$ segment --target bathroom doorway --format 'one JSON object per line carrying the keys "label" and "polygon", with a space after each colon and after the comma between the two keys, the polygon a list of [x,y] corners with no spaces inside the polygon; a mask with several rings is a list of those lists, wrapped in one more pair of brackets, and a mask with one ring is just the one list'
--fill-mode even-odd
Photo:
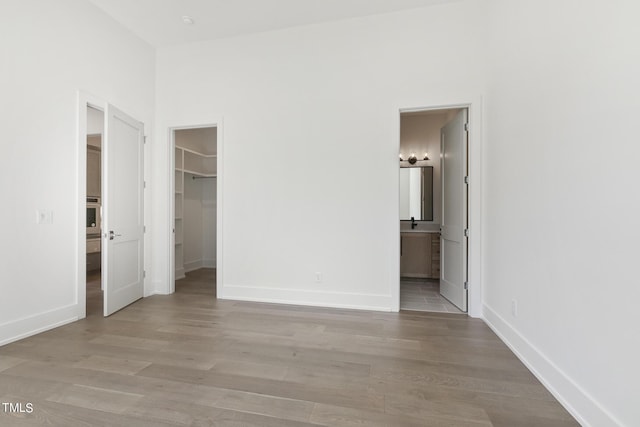
{"label": "bathroom doorway", "polygon": [[468,194],[466,186],[468,182],[468,108],[453,108],[404,111],[400,113],[400,304],[401,310],[459,313],[467,313],[467,266]]}

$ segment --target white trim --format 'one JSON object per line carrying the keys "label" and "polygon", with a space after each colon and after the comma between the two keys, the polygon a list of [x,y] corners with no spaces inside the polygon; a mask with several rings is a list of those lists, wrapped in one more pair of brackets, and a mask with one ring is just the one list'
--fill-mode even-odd
{"label": "white trim", "polygon": [[268,288],[251,286],[226,284],[218,295],[218,299],[248,301],[266,303],[323,307],[381,311],[391,311],[391,295],[366,294],[334,292],[327,292],[308,290],[277,288]]}
{"label": "white trim", "polygon": [[200,260],[195,260],[183,263],[183,270],[182,268],[183,273],[187,273],[193,271],[204,268],[215,268],[216,266],[215,259],[198,259]]}
{"label": "white trim", "polygon": [[[469,134],[469,148],[468,152],[470,185],[468,191],[469,199],[468,208],[470,236],[468,246],[468,281],[469,285],[468,304],[468,315],[477,318],[482,317],[482,237],[482,193],[483,189],[482,174],[482,139],[483,134],[482,117],[483,101],[481,95],[468,100],[458,102],[426,103],[421,106],[408,107],[396,105],[393,110],[393,124],[396,136],[392,144],[394,150],[390,155],[389,163],[393,170],[398,170],[398,154],[400,150],[400,114],[410,112],[462,108],[468,108]],[[399,238],[400,230],[399,199],[399,172],[394,175],[397,181],[394,187],[396,192],[393,220],[389,229],[393,231],[389,246],[389,259],[392,264],[390,270],[392,275],[389,279],[393,312],[400,310],[400,246]]]}
{"label": "white trim", "polygon": [[185,273],[186,273],[200,269],[203,265],[203,262],[201,258],[200,260],[191,261],[187,262],[183,262],[184,268]]}
{"label": "white trim", "polygon": [[78,304],[74,304],[54,309],[8,322],[0,325],[0,337],[9,337],[0,340],[0,346],[61,326],[78,320]]}
{"label": "white trim", "polygon": [[149,289],[145,288],[144,298],[145,296],[145,298],[149,296],[156,295],[161,295],[165,294],[158,290],[159,288],[160,290],[160,282],[158,281],[150,281],[150,285]]}
{"label": "white trim", "polygon": [[173,230],[175,222],[175,136],[174,130],[216,127],[217,134],[216,143],[216,247],[216,258],[215,262],[216,274],[216,283],[218,295],[222,287],[223,280],[222,263],[223,206],[223,118],[219,117],[211,121],[199,121],[188,123],[173,123],[163,126],[168,132],[168,143],[169,197],[168,231],[169,231],[168,265],[166,289],[166,294],[175,293],[175,280],[185,278],[184,271],[192,271],[185,268],[175,271],[175,234]]}
{"label": "white trim", "polygon": [[145,291],[144,296],[144,298],[155,295],[162,295],[162,293],[161,293],[156,290],[150,290],[149,292]]}
{"label": "white trim", "polygon": [[566,373],[552,361],[514,327],[490,307],[485,304],[483,306],[484,321],[546,388],[582,426],[588,427],[615,426],[624,425],[618,420]]}

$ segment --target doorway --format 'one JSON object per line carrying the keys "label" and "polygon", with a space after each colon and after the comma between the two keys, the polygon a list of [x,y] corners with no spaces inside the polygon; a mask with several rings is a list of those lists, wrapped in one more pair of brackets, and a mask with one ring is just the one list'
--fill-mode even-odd
{"label": "doorway", "polygon": [[101,225],[102,213],[102,142],[104,131],[104,113],[96,107],[87,106],[86,156],[86,316],[102,316],[103,310],[102,263],[101,259],[102,253]]}
{"label": "doorway", "polygon": [[400,118],[400,287],[400,310],[467,313],[467,266],[468,194],[466,186],[468,182],[468,107],[400,111]]}
{"label": "doorway", "polygon": [[172,196],[173,200],[173,240],[172,244],[173,288],[175,292],[210,294],[216,296],[217,233],[218,201],[217,193],[218,165],[218,125],[202,126],[171,129],[173,164]]}
{"label": "doorway", "polygon": [[108,103],[83,92],[79,92],[78,142],[77,149],[78,168],[77,193],[78,198],[77,231],[77,290],[76,309],[78,318],[85,318],[87,314],[108,316],[143,297],[145,276],[144,265],[144,125]]}

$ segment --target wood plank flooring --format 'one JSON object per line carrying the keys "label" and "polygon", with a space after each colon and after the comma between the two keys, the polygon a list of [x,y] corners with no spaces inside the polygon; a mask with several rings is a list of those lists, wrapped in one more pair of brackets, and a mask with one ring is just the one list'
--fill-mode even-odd
{"label": "wood plank flooring", "polygon": [[456,426],[561,427],[578,425],[482,321],[455,314],[427,313],[385,313],[215,300],[215,271],[203,269],[178,282],[175,295],[148,297],[105,319],[98,308],[85,319],[0,348],[0,402],[33,403],[34,413],[5,413],[0,406],[0,426],[52,425],[57,426],[280,426]]}

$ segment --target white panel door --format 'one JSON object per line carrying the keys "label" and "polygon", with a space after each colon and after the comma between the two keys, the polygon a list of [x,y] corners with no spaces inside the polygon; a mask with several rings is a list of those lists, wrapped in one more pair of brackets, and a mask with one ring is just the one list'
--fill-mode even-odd
{"label": "white panel door", "polygon": [[103,223],[102,229],[104,245],[103,246],[104,315],[108,316],[137,300],[143,297],[144,268],[143,253],[144,246],[143,201],[144,184],[143,177],[143,155],[144,133],[143,124],[128,116],[109,104],[105,114],[105,138],[103,142]]}
{"label": "white panel door", "polygon": [[467,132],[465,128],[468,113],[465,108],[457,114],[452,120],[441,129],[441,162],[442,190],[441,253],[440,294],[446,298],[463,311],[467,312],[467,292],[465,285],[467,274],[467,238],[464,233],[468,223],[467,218],[467,186],[464,179],[467,174]]}

